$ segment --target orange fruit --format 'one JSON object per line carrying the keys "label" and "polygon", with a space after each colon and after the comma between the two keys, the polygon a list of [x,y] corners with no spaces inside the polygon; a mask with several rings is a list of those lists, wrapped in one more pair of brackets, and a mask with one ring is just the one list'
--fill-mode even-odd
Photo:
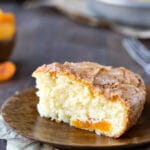
{"label": "orange fruit", "polygon": [[5,61],[7,62],[0,63],[0,82],[10,80],[8,79],[12,78],[16,71],[16,67],[14,63],[9,61]]}
{"label": "orange fruit", "polygon": [[9,12],[8,13],[4,13],[1,9],[0,11],[0,40],[5,40],[9,39],[14,35],[16,31],[15,16],[14,14]]}

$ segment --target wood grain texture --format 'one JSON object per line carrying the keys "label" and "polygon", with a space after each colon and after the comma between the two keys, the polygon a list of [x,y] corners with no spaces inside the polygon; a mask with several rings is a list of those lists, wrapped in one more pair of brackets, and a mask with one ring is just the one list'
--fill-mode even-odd
{"label": "wood grain texture", "polygon": [[150,111],[149,106],[150,108],[150,84],[147,87],[147,94],[148,92],[147,101],[143,114],[136,126],[132,128],[127,132],[121,138],[117,139],[110,138],[103,136],[99,136],[91,132],[86,131],[78,129],[71,127],[67,124],[63,123],[57,123],[48,119],[40,117],[37,111],[36,106],[38,102],[38,98],[35,94],[35,90],[34,88],[26,90],[17,95],[10,97],[7,101],[2,107],[2,114],[7,124],[17,132],[27,137],[47,143],[51,144],[58,147],[69,148],[86,148],[84,149],[91,148],[119,148],[135,146],[150,143],[150,114],[149,116]]}

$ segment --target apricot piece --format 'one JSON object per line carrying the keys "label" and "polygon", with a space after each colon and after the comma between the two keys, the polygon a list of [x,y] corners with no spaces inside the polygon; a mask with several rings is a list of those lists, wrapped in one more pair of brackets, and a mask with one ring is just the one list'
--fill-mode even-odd
{"label": "apricot piece", "polygon": [[9,39],[13,37],[15,33],[15,26],[13,25],[5,24],[1,24],[0,22],[0,41]]}
{"label": "apricot piece", "polygon": [[5,15],[3,17],[2,21],[5,23],[10,23],[14,24],[15,22],[15,18],[14,14],[10,13],[5,13]]}
{"label": "apricot piece", "polygon": [[105,121],[100,121],[102,122],[94,123],[92,127],[92,128],[96,129],[100,131],[106,132],[110,132],[111,130],[111,124],[110,123]]}
{"label": "apricot piece", "polygon": [[76,127],[80,128],[89,129],[91,128],[91,124],[90,123],[86,121],[87,122],[83,122],[79,120],[76,120],[71,123]]}
{"label": "apricot piece", "polygon": [[1,63],[0,64],[0,82],[6,81],[13,77],[13,75],[14,75],[16,71],[16,67],[14,63],[9,61]]}
{"label": "apricot piece", "polygon": [[6,40],[12,38],[12,35],[13,37],[16,31],[15,17],[13,13],[4,13],[1,9],[0,11],[0,40]]}
{"label": "apricot piece", "polygon": [[3,12],[4,11],[0,10],[0,22],[2,22],[3,18]]}
{"label": "apricot piece", "polygon": [[78,120],[76,120],[72,122],[73,126],[74,126],[78,128],[92,130],[98,130],[104,132],[110,132],[112,128],[110,123],[105,121],[101,121],[96,123],[92,123],[87,121],[85,122]]}
{"label": "apricot piece", "polygon": [[8,13],[4,13],[1,9],[0,11],[0,22],[5,23],[10,23],[14,24],[15,22],[15,18],[14,14],[9,12]]}

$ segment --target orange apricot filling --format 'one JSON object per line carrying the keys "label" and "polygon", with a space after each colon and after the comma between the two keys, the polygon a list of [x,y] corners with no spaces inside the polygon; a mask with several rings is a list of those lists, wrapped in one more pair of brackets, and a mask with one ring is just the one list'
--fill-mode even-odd
{"label": "orange apricot filling", "polygon": [[14,75],[16,71],[16,67],[15,64],[9,61],[1,63],[0,64],[0,82],[5,81],[11,78],[12,76],[13,78],[13,74]]}
{"label": "orange apricot filling", "polygon": [[92,130],[96,130],[104,132],[108,132],[107,133],[111,131],[112,129],[112,127],[110,123],[105,121],[101,121],[96,123],[92,123],[87,121],[85,122],[83,122],[79,120],[74,120],[76,121],[72,121],[72,125],[78,128]]}
{"label": "orange apricot filling", "polygon": [[0,40],[6,40],[12,38],[14,36],[16,29],[15,21],[15,17],[13,13],[4,13],[1,9],[0,12]]}

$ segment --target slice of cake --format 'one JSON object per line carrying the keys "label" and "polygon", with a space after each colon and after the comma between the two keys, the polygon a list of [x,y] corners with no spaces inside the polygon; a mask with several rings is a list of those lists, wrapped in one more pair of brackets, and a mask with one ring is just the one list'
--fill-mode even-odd
{"label": "slice of cake", "polygon": [[144,106],[146,93],[144,83],[140,76],[122,67],[118,68],[115,68],[103,66],[96,63],[89,62],[71,63],[67,62],[63,64],[57,63],[53,63],[48,65],[44,65],[36,69],[33,73],[33,77],[37,78],[36,79],[36,86],[38,89],[37,95],[39,98],[39,102],[37,106],[38,111],[41,117],[45,117],[50,118],[58,122],[62,121],[71,125],[78,128],[96,132],[96,133],[116,138],[120,137],[123,133],[132,126],[135,125],[140,116]]}

